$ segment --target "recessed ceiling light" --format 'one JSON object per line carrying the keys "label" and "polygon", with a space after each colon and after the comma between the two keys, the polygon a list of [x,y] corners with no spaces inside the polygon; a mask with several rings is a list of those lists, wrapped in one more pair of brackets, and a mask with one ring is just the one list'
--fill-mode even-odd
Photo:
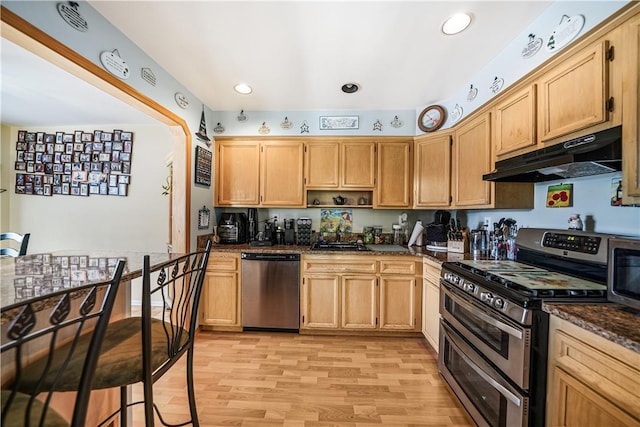
{"label": "recessed ceiling light", "polygon": [[456,34],[461,32],[468,27],[471,22],[471,16],[466,13],[459,13],[450,17],[446,20],[442,26],[442,31],[444,34],[451,35]]}
{"label": "recessed ceiling light", "polygon": [[341,90],[345,93],[349,93],[349,94],[357,92],[359,89],[359,85],[355,83],[347,83],[343,85],[342,84]]}
{"label": "recessed ceiling light", "polygon": [[252,93],[252,89],[248,84],[244,83],[239,83],[234,86],[234,90],[239,93],[242,94],[248,94]]}

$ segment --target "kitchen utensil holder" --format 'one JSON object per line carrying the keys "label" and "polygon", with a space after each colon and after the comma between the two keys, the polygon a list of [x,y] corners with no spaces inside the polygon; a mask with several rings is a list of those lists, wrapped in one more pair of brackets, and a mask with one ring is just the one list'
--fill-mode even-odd
{"label": "kitchen utensil holder", "polygon": [[454,253],[469,253],[469,243],[468,234],[464,231],[462,235],[462,240],[447,240],[447,251]]}

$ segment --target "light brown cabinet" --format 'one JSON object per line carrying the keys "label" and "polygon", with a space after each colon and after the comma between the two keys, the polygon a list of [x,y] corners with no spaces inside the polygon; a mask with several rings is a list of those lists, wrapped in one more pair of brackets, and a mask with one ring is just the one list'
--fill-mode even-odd
{"label": "light brown cabinet", "polygon": [[555,316],[550,316],[548,380],[547,385],[547,426],[580,426],[595,425],[620,426],[640,426],[640,406],[636,404],[640,399],[640,354],[616,344]]}
{"label": "light brown cabinet", "polygon": [[260,200],[259,174],[260,166],[260,144],[257,140],[245,141],[230,141],[216,140],[215,196],[216,206],[254,206],[259,204]]}
{"label": "light brown cabinet", "polygon": [[307,142],[305,149],[305,184],[307,189],[373,189],[375,182],[375,143],[371,140],[353,140],[315,139]]}
{"label": "light brown cabinet", "polygon": [[374,256],[356,256],[304,255],[302,259],[301,321],[300,331],[308,333],[318,330],[335,332],[344,331],[415,331],[420,318],[418,302],[422,291],[416,288],[416,258],[379,259]]}
{"label": "light brown cabinet", "polygon": [[237,253],[219,252],[211,252],[204,281],[201,303],[201,324],[205,329],[242,331],[241,320],[240,274],[239,269],[241,256]]}
{"label": "light brown cabinet", "polygon": [[451,157],[452,133],[446,132],[440,134],[416,137],[414,147],[414,208],[445,207],[451,204]]}
{"label": "light brown cabinet", "polygon": [[609,85],[608,72],[609,42],[601,41],[590,46],[572,55],[543,75],[538,79],[539,95],[538,115],[539,119],[539,139],[542,144],[561,136],[602,123],[608,120],[609,108]]}
{"label": "light brown cabinet", "polygon": [[261,143],[260,172],[260,188],[261,194],[260,205],[267,207],[304,207],[305,195],[303,181],[303,168],[304,146],[300,141],[270,141]]}
{"label": "light brown cabinet", "polygon": [[623,134],[622,138],[623,144],[623,204],[640,204],[640,101],[640,44],[640,14],[625,23],[622,30],[625,47],[621,60],[623,61],[623,76],[622,80],[623,90],[622,98],[623,108]]}
{"label": "light brown cabinet", "polygon": [[439,322],[440,318],[439,309],[439,297],[440,289],[439,280],[441,272],[441,265],[424,257],[423,262],[423,283],[422,332],[426,340],[437,353],[439,350]]}
{"label": "light brown cabinet", "polygon": [[232,138],[228,140],[217,138],[216,145],[215,194],[216,206],[304,207],[305,196],[303,181],[303,172],[304,144],[299,141],[244,139]]}
{"label": "light brown cabinet", "polygon": [[403,140],[387,140],[377,142],[377,178],[374,193],[374,208],[407,208],[411,207],[411,196],[413,176],[412,171],[412,164],[411,149],[413,140],[401,139]]}
{"label": "light brown cabinet", "polygon": [[499,160],[537,148],[536,129],[536,85],[533,84],[509,96],[505,99],[497,104],[494,110],[495,123],[494,138],[494,144],[496,152],[496,158]]}
{"label": "light brown cabinet", "polygon": [[491,113],[485,113],[465,123],[455,130],[453,148],[453,204],[458,207],[465,207],[482,206],[491,204],[491,182],[483,181],[482,176],[492,170],[491,145]]}

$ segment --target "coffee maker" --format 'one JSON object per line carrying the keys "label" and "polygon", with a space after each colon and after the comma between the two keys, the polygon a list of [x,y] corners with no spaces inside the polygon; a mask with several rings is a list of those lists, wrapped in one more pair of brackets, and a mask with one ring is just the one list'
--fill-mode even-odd
{"label": "coffee maker", "polygon": [[447,252],[448,238],[447,234],[449,230],[449,224],[451,215],[448,211],[442,210],[437,210],[434,215],[434,221],[426,225],[425,229],[426,239],[426,246],[428,250]]}
{"label": "coffee maker", "polygon": [[233,212],[235,213],[223,213],[220,218],[217,229],[218,235],[220,239],[220,243],[231,243],[235,244],[247,242],[247,215],[244,213]]}

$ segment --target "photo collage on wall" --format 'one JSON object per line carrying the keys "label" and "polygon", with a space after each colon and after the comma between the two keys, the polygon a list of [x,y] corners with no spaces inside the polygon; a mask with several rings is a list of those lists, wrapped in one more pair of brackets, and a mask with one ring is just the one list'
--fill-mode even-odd
{"label": "photo collage on wall", "polygon": [[127,196],[129,192],[133,138],[132,132],[117,130],[110,132],[96,130],[92,132],[76,131],[72,134],[61,132],[52,134],[19,130],[16,146],[16,183],[15,190],[16,194],[22,194],[46,196],[61,195],[86,196],[93,195],[108,195]]}

